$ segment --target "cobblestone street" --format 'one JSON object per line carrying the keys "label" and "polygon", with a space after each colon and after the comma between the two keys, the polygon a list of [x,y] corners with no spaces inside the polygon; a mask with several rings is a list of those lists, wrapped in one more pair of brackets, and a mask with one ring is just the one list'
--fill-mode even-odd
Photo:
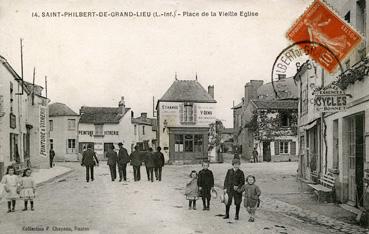
{"label": "cobblestone street", "polygon": [[[92,183],[85,183],[84,169],[76,163],[60,164],[71,168],[75,171],[52,182],[45,184],[38,188],[35,203],[35,211],[21,211],[23,203],[18,201],[15,213],[6,214],[6,204],[2,204],[2,218],[0,222],[0,230],[8,230],[0,233],[23,233],[27,230],[36,229],[44,230],[44,233],[66,232],[70,230],[80,233],[196,233],[339,233],[364,233],[363,229],[327,218],[318,215],[313,212],[305,211],[288,204],[268,197],[268,189],[264,189],[266,194],[262,197],[262,207],[257,213],[256,223],[247,222],[248,216],[245,210],[241,209],[241,216],[239,222],[232,219],[230,224],[221,217],[224,212],[224,205],[217,199],[212,199],[211,211],[202,211],[202,205],[200,200],[196,210],[188,210],[186,201],[183,195],[185,182],[191,169],[199,170],[201,165],[168,166],[164,167],[163,181],[151,183],[147,181],[145,169],[141,168],[142,178],[141,182],[132,182],[132,167],[128,167],[129,181],[124,183],[111,182],[107,166],[103,161],[101,166],[96,169],[96,180]],[[211,165],[218,185],[222,180],[229,163]],[[262,168],[260,163],[255,169],[251,169],[254,164],[243,164],[242,169],[246,172]],[[280,170],[280,175],[287,176],[287,169],[292,165],[280,164]],[[258,178],[263,178],[267,170],[254,171]],[[40,233],[40,231],[26,231],[28,233]],[[278,178],[278,172],[274,170],[275,178]],[[261,183],[261,188],[265,188],[265,184]],[[281,184],[273,180],[277,186]],[[233,212],[232,206],[231,215],[233,219]],[[266,164],[267,167],[274,164]]]}

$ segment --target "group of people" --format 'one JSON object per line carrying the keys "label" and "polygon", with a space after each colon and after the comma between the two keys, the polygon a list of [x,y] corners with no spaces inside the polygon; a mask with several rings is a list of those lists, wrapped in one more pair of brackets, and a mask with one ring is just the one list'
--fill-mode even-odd
{"label": "group of people", "polygon": [[[234,167],[228,170],[224,182],[224,200],[226,212],[225,213],[224,219],[229,219],[230,208],[233,200],[236,207],[235,220],[239,220],[239,214],[242,201],[242,196],[244,196],[244,206],[250,215],[249,222],[254,222],[256,209],[260,203],[260,199],[259,199],[261,192],[258,186],[255,184],[256,180],[254,176],[250,175],[245,178],[244,173],[240,168],[240,159],[232,159],[232,166]],[[215,194],[214,185],[214,177],[212,172],[209,168],[209,162],[206,161],[202,163],[202,169],[197,173],[194,169],[190,174],[190,179],[187,183],[185,192],[186,198],[189,202],[189,209],[196,210],[196,200],[200,197],[202,198],[203,206],[203,210],[210,210],[210,203],[212,190]]]}
{"label": "group of people", "polygon": [[8,213],[15,212],[16,200],[20,199],[24,200],[24,207],[23,211],[28,210],[28,201],[30,201],[30,207],[33,212],[34,208],[34,203],[33,199],[35,198],[36,185],[34,180],[31,175],[31,168],[26,168],[23,172],[23,177],[19,177],[16,173],[15,169],[12,165],[7,167],[6,175],[2,178],[1,182],[4,186],[4,195],[8,202]]}
{"label": "group of people", "polygon": [[[152,182],[154,181],[154,172],[155,174],[155,179],[161,182],[162,176],[162,169],[164,165],[164,156],[161,152],[161,147],[157,147],[157,151],[153,153],[153,149],[151,147],[147,152],[139,151],[138,145],[134,147],[134,151],[130,154],[128,154],[127,150],[123,147],[123,143],[118,143],[119,149],[118,153],[113,149],[115,149],[114,145],[111,145],[106,154],[107,160],[108,165],[110,170],[111,180],[115,181],[117,177],[117,169],[118,167],[119,182],[123,181],[127,181],[127,166],[128,162],[133,168],[133,173],[134,181],[139,181],[141,178],[141,166],[144,164],[146,168],[147,176],[148,180]],[[84,152],[83,151],[81,165],[86,167],[86,181],[89,182],[94,180],[94,166],[99,166],[99,161],[93,149],[92,144],[89,144]]]}

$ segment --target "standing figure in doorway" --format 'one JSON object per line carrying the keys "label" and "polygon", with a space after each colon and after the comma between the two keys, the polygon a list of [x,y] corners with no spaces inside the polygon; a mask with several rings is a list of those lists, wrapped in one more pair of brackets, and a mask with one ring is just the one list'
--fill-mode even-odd
{"label": "standing figure in doorway", "polygon": [[243,171],[239,169],[240,165],[240,160],[238,159],[233,159],[232,162],[233,168],[228,170],[225,178],[224,185],[224,190],[228,195],[228,202],[226,205],[226,213],[224,217],[224,219],[228,219],[229,218],[229,214],[231,203],[232,205],[232,201],[234,198],[234,203],[236,207],[235,221],[239,219],[239,217],[240,205],[242,201],[242,187],[245,183],[245,177]]}
{"label": "standing figure in doorway", "polygon": [[99,163],[99,162],[96,156],[96,154],[93,150],[93,145],[88,143],[87,150],[83,152],[82,157],[82,161],[81,165],[86,167],[86,181],[89,182],[89,180],[93,181],[94,179],[94,166],[97,165],[98,167]]}
{"label": "standing figure in doorway", "polygon": [[258,161],[258,153],[256,149],[256,148],[255,146],[252,152],[254,164],[255,163],[259,162]]}
{"label": "standing figure in doorway", "polygon": [[109,167],[111,176],[111,180],[114,181],[115,181],[116,177],[117,162],[118,156],[117,158],[117,154],[114,150],[114,145],[111,145],[109,148],[107,154],[106,152],[106,156],[108,159],[107,163]]}
{"label": "standing figure in doorway", "polygon": [[123,143],[118,143],[119,148],[118,159],[118,163],[119,179],[120,177],[119,181],[122,181],[123,178],[125,182],[127,180],[127,176],[126,173],[127,163],[130,161],[129,156],[127,150],[123,147]]}

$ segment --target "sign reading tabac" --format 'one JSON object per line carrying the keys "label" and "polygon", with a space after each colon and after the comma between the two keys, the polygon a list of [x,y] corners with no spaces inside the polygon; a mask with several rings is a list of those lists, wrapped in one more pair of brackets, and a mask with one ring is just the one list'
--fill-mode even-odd
{"label": "sign reading tabac", "polygon": [[309,56],[322,66],[326,70],[330,73],[332,73],[342,61],[362,40],[361,35],[354,30],[351,26],[342,19],[324,3],[320,0],[315,0],[312,4],[288,31],[287,34],[288,39],[296,43],[304,41],[309,41],[310,45],[302,44],[298,45],[305,50],[309,50]]}
{"label": "sign reading tabac", "polygon": [[344,91],[341,90],[338,86],[334,85],[330,85],[326,87],[324,87],[324,88],[314,92],[315,97],[314,99],[314,103],[316,111],[321,112],[334,112],[343,111],[346,109],[347,101],[347,96]]}

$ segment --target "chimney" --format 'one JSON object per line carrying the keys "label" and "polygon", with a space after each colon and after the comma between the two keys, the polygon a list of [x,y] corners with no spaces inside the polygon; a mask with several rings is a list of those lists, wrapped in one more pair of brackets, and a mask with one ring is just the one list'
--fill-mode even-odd
{"label": "chimney", "polygon": [[124,96],[122,96],[120,102],[119,100],[119,104],[118,107],[119,105],[119,110],[121,114],[125,114],[125,105]]}
{"label": "chimney", "polygon": [[141,115],[142,120],[146,121],[147,117],[147,113],[146,112],[142,112]]}
{"label": "chimney", "polygon": [[244,105],[246,105],[247,106],[250,101],[250,100],[258,98],[257,97],[257,92],[258,88],[262,86],[263,85],[263,81],[261,80],[251,80],[250,82],[246,83],[245,88]]}
{"label": "chimney", "polygon": [[208,88],[208,93],[214,100],[214,85],[209,85]]}

